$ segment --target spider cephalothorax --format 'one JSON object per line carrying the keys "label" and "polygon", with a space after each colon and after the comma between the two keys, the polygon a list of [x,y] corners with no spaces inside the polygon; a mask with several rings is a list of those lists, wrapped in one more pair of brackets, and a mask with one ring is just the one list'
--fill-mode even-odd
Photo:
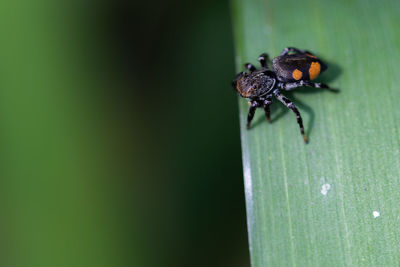
{"label": "spider cephalothorax", "polygon": [[290,47],[283,49],[281,55],[273,59],[273,69],[269,70],[267,66],[268,55],[264,53],[258,59],[261,65],[261,70],[257,70],[252,64],[248,63],[244,65],[250,73],[242,72],[237,75],[232,84],[235,89],[241,96],[250,100],[250,107],[247,119],[247,128],[250,128],[251,119],[253,119],[256,108],[263,107],[268,121],[270,121],[270,107],[273,97],[277,98],[281,102],[295,113],[304,141],[309,142],[305,134],[301,116],[294,103],[281,94],[280,90],[290,91],[298,87],[304,86],[329,89],[329,90],[336,91],[321,83],[314,83],[310,81],[318,77],[319,74],[327,68],[324,63],[310,52]]}
{"label": "spider cephalothorax", "polygon": [[233,85],[241,96],[247,98],[255,98],[253,97],[259,98],[269,93],[274,87],[276,83],[276,79],[274,74],[268,70],[260,70],[258,71],[254,71],[249,73],[243,72],[239,73],[234,81],[235,84]]}

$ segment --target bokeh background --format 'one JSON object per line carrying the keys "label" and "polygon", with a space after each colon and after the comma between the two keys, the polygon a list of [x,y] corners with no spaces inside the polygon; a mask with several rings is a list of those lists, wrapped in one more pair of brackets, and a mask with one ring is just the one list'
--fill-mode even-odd
{"label": "bokeh background", "polygon": [[248,248],[242,176],[237,99],[229,84],[235,73],[229,1],[172,1],[70,0],[49,1],[2,0],[0,4],[0,140],[1,144],[0,157],[0,266],[7,266],[226,266],[249,266]]}

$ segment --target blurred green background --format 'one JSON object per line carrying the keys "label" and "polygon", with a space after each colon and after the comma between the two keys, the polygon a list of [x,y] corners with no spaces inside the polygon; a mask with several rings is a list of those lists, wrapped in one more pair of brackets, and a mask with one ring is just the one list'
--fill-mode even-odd
{"label": "blurred green background", "polygon": [[1,266],[249,266],[236,96],[229,86],[235,73],[229,7],[228,1],[155,1],[149,2],[72,0],[46,1],[3,0],[0,4],[0,115],[1,135],[0,170],[0,196]]}

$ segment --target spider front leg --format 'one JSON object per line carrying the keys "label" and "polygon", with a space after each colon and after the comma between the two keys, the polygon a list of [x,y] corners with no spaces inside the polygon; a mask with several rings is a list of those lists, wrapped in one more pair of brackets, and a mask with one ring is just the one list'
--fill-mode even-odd
{"label": "spider front leg", "polygon": [[269,59],[269,58],[268,54],[264,53],[262,54],[258,57],[258,61],[260,62],[262,69],[267,69],[268,67],[267,68],[267,63]]}
{"label": "spider front leg", "polygon": [[320,88],[329,90],[333,92],[338,92],[339,90],[331,88],[327,85],[322,83],[316,83],[308,81],[304,81],[302,80],[297,82],[281,83],[279,87],[287,91],[290,91],[296,88],[304,86],[316,88]]}
{"label": "spider front leg", "polygon": [[285,48],[281,53],[281,56],[289,54],[290,52],[294,52],[298,54],[308,54],[313,56],[314,55],[310,52],[305,50],[298,49],[293,47],[289,47]]}
{"label": "spider front leg", "polygon": [[244,63],[244,68],[250,71],[251,72],[257,71],[256,70],[256,69],[254,65],[250,63],[246,63],[245,65]]}
{"label": "spider front leg", "polygon": [[250,129],[250,125],[255,113],[257,107],[259,107],[259,103],[255,101],[253,101],[249,104],[252,106],[250,106],[247,118],[247,125],[246,123],[247,129]]}
{"label": "spider front leg", "polygon": [[270,106],[272,103],[272,98],[271,97],[267,98],[264,102],[264,109],[267,121],[270,122],[271,122],[270,113]]}
{"label": "spider front leg", "polygon": [[308,139],[305,134],[303,125],[302,118],[299,111],[293,102],[292,102],[287,98],[280,93],[278,89],[277,89],[273,92],[277,99],[283,103],[286,107],[290,109],[294,112],[296,116],[297,122],[299,124],[300,130],[301,133],[305,143],[308,143]]}

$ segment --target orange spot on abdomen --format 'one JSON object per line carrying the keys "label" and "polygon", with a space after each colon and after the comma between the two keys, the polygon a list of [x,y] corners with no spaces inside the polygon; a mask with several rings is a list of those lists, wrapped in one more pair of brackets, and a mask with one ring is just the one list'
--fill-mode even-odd
{"label": "orange spot on abdomen", "polygon": [[292,77],[296,80],[300,80],[302,78],[303,74],[300,70],[296,69],[292,72]]}
{"label": "orange spot on abdomen", "polygon": [[309,72],[310,80],[312,80],[316,78],[320,73],[321,69],[321,66],[319,62],[312,62],[310,68],[309,67]]}

